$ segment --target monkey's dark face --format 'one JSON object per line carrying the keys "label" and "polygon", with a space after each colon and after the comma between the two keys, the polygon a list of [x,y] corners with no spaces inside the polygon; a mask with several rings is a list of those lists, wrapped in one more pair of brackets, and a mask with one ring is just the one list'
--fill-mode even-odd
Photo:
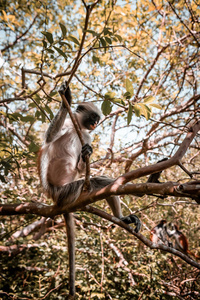
{"label": "monkey's dark face", "polygon": [[83,127],[84,127],[89,130],[94,130],[99,122],[100,118],[98,114],[94,112],[87,112],[87,114],[84,114],[82,121],[82,123]]}
{"label": "monkey's dark face", "polygon": [[100,118],[100,114],[98,110],[94,104],[90,103],[85,103],[78,105],[76,112],[78,113],[79,119],[83,128],[90,130],[94,130],[99,122]]}

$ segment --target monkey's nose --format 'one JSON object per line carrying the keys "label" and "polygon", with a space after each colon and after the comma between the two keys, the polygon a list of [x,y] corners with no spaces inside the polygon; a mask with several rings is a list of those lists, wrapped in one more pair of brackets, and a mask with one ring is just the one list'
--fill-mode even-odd
{"label": "monkey's nose", "polygon": [[91,130],[94,130],[97,126],[98,122],[96,121],[95,123],[90,125]]}
{"label": "monkey's nose", "polygon": [[91,123],[90,127],[92,131],[93,130],[96,128],[97,124],[96,123],[93,125]]}

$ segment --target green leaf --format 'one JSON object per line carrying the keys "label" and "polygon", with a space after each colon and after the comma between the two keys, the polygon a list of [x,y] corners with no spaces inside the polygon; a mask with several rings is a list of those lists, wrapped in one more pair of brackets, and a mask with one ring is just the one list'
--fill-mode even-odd
{"label": "green leaf", "polygon": [[141,107],[137,104],[136,103],[133,107],[135,114],[137,117],[140,117],[142,112]]}
{"label": "green leaf", "polygon": [[72,47],[69,43],[61,41],[61,42],[58,43],[62,46],[65,45],[67,45],[71,50],[72,48]]}
{"label": "green leaf", "polygon": [[22,116],[21,120],[24,122],[30,122],[32,124],[33,123],[35,119],[34,116],[27,115],[27,116],[22,117],[24,116]]}
{"label": "green leaf", "polygon": [[105,94],[105,98],[106,100],[113,99],[115,97],[116,93],[114,92],[110,92],[112,91],[108,92]]}
{"label": "green leaf", "polygon": [[112,41],[109,37],[105,37],[105,39],[108,44],[112,44]]}
{"label": "green leaf", "polygon": [[115,103],[117,103],[121,104],[125,106],[126,105],[124,101],[122,100],[124,99],[119,98],[115,98],[113,99]]}
{"label": "green leaf", "polygon": [[155,101],[155,97],[153,96],[149,96],[147,97],[143,100],[145,104],[146,103],[147,105],[147,103],[151,103]]}
{"label": "green leaf", "polygon": [[69,35],[68,38],[70,40],[75,43],[75,44],[80,45],[80,44],[77,38],[71,35]]}
{"label": "green leaf", "polygon": [[23,116],[19,113],[16,112],[16,113],[9,114],[8,117],[10,120],[14,121],[21,120],[21,119]]}
{"label": "green leaf", "polygon": [[45,109],[50,116],[51,121],[52,120],[54,116],[52,111],[48,105],[45,105]]}
{"label": "green leaf", "polygon": [[96,62],[100,63],[100,59],[94,55],[93,55],[92,59],[93,63],[97,63]]}
{"label": "green leaf", "polygon": [[127,124],[129,125],[132,119],[133,112],[133,108],[131,104],[132,103],[129,103],[129,107],[127,117]]}
{"label": "green leaf", "polygon": [[37,145],[32,141],[30,145],[29,146],[29,151],[32,152],[37,152],[38,151],[40,147]]}
{"label": "green leaf", "polygon": [[44,39],[42,42],[43,42],[43,47],[46,48],[47,47],[47,43]]}
{"label": "green leaf", "polygon": [[152,104],[148,104],[152,107],[154,107],[158,109],[162,109],[162,108],[159,104],[155,103],[150,103]]}
{"label": "green leaf", "polygon": [[55,41],[53,41],[53,36],[50,32],[46,32],[45,31],[41,32],[43,35],[45,35],[45,36],[50,44],[51,44]]}
{"label": "green leaf", "polygon": [[106,40],[105,42],[104,38],[100,38],[100,41],[103,47],[106,47]]}
{"label": "green leaf", "polygon": [[54,48],[58,53],[64,57],[67,62],[68,57],[67,56],[62,50],[55,46],[54,47]]}
{"label": "green leaf", "polygon": [[124,95],[124,96],[126,99],[130,99],[131,97],[131,96],[130,92],[126,92]]}
{"label": "green leaf", "polygon": [[57,91],[53,91],[48,95],[51,97],[55,96],[57,93]]}
{"label": "green leaf", "polygon": [[107,27],[105,29],[104,27],[103,33],[104,31],[104,35],[108,35],[112,36],[113,34],[111,30],[111,28]]}
{"label": "green leaf", "polygon": [[133,86],[131,81],[127,78],[125,82],[126,90],[126,91],[130,93],[131,97],[133,96]]}
{"label": "green leaf", "polygon": [[51,49],[47,48],[46,51],[52,54],[54,54],[54,51]]}
{"label": "green leaf", "polygon": [[115,33],[115,37],[120,41],[118,42],[122,42],[122,37],[120,35],[116,34]]}
{"label": "green leaf", "polygon": [[96,31],[91,30],[87,30],[84,32],[89,32],[90,33],[94,36],[98,36],[98,33],[94,32]]}
{"label": "green leaf", "polygon": [[108,100],[106,100],[102,103],[101,108],[101,109],[103,113],[105,116],[109,115],[112,110],[112,105],[110,101]]}
{"label": "green leaf", "polygon": [[66,25],[64,25],[61,23],[59,23],[62,33],[63,37],[67,36],[66,35],[67,30],[65,26]]}
{"label": "green leaf", "polygon": [[146,105],[142,103],[138,103],[139,106],[140,104],[142,114],[144,115],[147,120],[149,120],[149,119],[151,115],[151,109]]}

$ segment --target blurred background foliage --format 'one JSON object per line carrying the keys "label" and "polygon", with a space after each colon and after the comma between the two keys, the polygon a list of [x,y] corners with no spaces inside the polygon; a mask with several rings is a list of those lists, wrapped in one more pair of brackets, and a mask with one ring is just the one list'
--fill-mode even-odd
{"label": "blurred background foliage", "polygon": [[[86,36],[82,50],[80,64],[70,85],[73,96],[73,108],[79,101],[94,101],[102,111],[102,122],[93,135],[92,174],[108,175],[115,178],[126,171],[142,167],[174,154],[186,134],[188,125],[199,118],[200,91],[199,86],[200,7],[197,0],[164,1],[158,0],[147,1],[111,0],[102,0],[97,3],[90,16]],[[42,138],[49,123],[59,106],[60,100],[57,90],[63,79],[67,80],[79,49],[86,15],[84,3],[92,5],[92,1],[70,0],[23,1],[0,0],[0,93],[0,159],[1,203],[17,203],[35,201],[50,204],[51,200],[44,196],[40,187],[36,166],[37,152],[42,142]],[[199,271],[172,255],[150,249],[121,229],[95,216],[82,212],[76,212],[76,237],[77,299],[196,299],[200,296]],[[6,216],[0,218],[0,265],[1,269],[0,294],[1,299],[65,299],[68,292],[68,270],[66,236],[63,220],[60,216],[52,220],[29,215],[24,216]],[[169,197],[162,199],[151,196],[135,197],[127,195],[121,199],[124,213],[134,212],[140,217],[143,223],[142,233],[149,238],[149,230],[161,219],[176,222],[189,239],[189,248],[196,253],[200,252],[199,237],[199,209],[197,203],[189,199]],[[200,171],[199,144],[198,134],[183,160],[184,166],[191,172]],[[161,182],[174,181],[187,182],[190,177],[177,166],[163,172]],[[94,205],[109,211],[106,202],[102,201]],[[147,178],[141,178],[136,182],[145,182]]]}

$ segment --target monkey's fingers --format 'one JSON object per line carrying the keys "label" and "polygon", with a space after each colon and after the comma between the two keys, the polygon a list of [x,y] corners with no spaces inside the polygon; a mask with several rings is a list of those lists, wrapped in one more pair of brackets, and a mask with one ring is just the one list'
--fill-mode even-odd
{"label": "monkey's fingers", "polygon": [[81,152],[83,161],[85,162],[85,158],[88,154],[90,156],[91,155],[93,151],[92,147],[88,144],[86,144],[82,147],[82,151]]}
{"label": "monkey's fingers", "polygon": [[124,223],[129,224],[134,223],[136,225],[135,230],[136,233],[140,231],[142,224],[140,220],[136,215],[132,214],[131,215],[124,217],[121,218],[121,219]]}
{"label": "monkey's fingers", "polygon": [[[71,91],[68,85],[68,88],[65,80],[60,87],[58,91],[60,94],[64,95],[66,99],[70,106],[71,106],[72,100]],[[63,101],[62,102],[62,106],[65,107],[65,105]]]}
{"label": "monkey's fingers", "polygon": [[65,80],[59,88],[58,92],[61,94],[65,95],[66,89],[66,82]]}

